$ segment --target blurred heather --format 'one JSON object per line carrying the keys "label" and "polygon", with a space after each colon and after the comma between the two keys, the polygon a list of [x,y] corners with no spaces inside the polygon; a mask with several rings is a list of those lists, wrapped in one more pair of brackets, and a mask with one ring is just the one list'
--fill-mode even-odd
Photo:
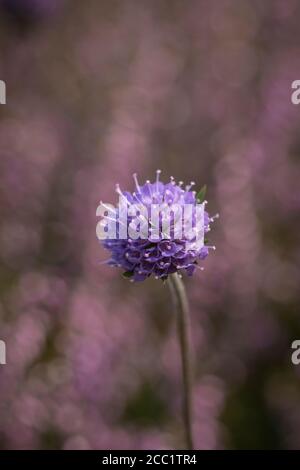
{"label": "blurred heather", "polygon": [[0,0],[0,78],[7,82],[7,105],[0,108],[0,338],[7,342],[7,366],[0,366],[0,448],[8,449],[182,448],[180,404],[181,396],[179,358],[167,290],[159,281],[151,280],[136,286],[121,278],[120,272],[99,263],[107,256],[97,241],[95,213],[99,200],[114,201],[114,183],[132,189],[132,173],[137,171],[141,179],[151,179],[156,168],[162,168],[162,176],[208,184],[209,212],[220,212],[221,218],[215,224],[210,238],[218,250],[207,259],[204,273],[198,272],[187,286],[191,302],[197,377],[195,387],[195,434],[198,449],[236,448],[300,448],[300,367],[291,365],[291,341],[300,338],[299,303],[299,279],[300,139],[299,134],[300,108],[290,103],[290,82],[300,78],[299,0],[189,0],[130,1],[114,0]]}

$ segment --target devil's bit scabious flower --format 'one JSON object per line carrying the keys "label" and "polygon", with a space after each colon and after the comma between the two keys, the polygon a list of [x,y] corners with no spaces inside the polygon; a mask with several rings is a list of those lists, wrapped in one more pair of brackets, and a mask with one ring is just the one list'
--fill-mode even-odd
{"label": "devil's bit scabious flower", "polygon": [[[193,274],[196,268],[203,269],[198,263],[208,256],[210,247],[215,250],[215,246],[207,246],[207,239],[200,248],[191,248],[190,239],[184,235],[179,239],[167,239],[161,234],[158,240],[153,240],[150,235],[145,239],[106,239],[103,246],[111,252],[111,257],[108,261],[109,265],[125,269],[124,276],[134,281],[142,281],[152,275],[157,279],[166,280],[170,274],[185,271],[189,277]],[[190,189],[196,184],[192,182],[183,189],[183,182],[176,183],[172,176],[169,183],[164,184],[159,180],[160,170],[157,170],[155,183],[148,181],[141,187],[139,184],[135,173],[134,178],[136,188],[134,193],[122,192],[118,184],[115,190],[128,206],[142,204],[150,211],[150,205],[161,204],[170,205],[175,204],[183,206],[187,204],[195,206],[200,203],[207,204],[204,200],[204,192],[203,188],[198,194]],[[210,230],[210,223],[214,220],[204,209],[204,234]],[[129,217],[127,225],[131,223]],[[151,225],[149,228],[149,233],[151,233]]]}
{"label": "devil's bit scabious flower", "polygon": [[[100,203],[108,211],[107,219],[112,221],[114,238],[105,238],[104,245],[111,253],[111,257],[107,262],[113,266],[121,267],[125,270],[124,275],[134,281],[142,281],[154,274],[157,279],[167,280],[176,314],[181,358],[183,390],[183,418],[185,433],[186,449],[194,450],[192,422],[193,411],[192,402],[192,387],[193,383],[192,358],[190,343],[189,308],[188,302],[181,276],[182,270],[191,276],[197,267],[203,269],[198,263],[206,258],[212,246],[208,246],[204,235],[210,230],[210,224],[218,215],[211,218],[204,208],[205,186],[197,193],[191,190],[195,183],[191,183],[182,189],[183,182],[176,183],[172,176],[166,185],[159,181],[160,170],[157,170],[156,180],[153,184],[148,180],[143,186],[139,185],[136,174],[134,177],[136,190],[132,193],[122,191],[117,184],[116,190],[122,203],[126,208],[127,217],[123,220],[120,216],[124,209],[116,208]],[[137,211],[139,212],[138,236],[130,230],[136,221]],[[159,207],[157,218],[153,223],[152,214],[153,207]],[[189,220],[193,223],[186,224],[185,210],[189,205]],[[177,231],[177,221],[183,222],[183,230]],[[201,211],[201,224],[198,223],[199,208]],[[142,215],[138,207],[146,210]]]}

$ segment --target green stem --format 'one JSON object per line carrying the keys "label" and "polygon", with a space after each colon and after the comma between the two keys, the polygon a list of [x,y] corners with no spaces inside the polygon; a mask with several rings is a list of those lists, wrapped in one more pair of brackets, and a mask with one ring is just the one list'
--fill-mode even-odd
{"label": "green stem", "polygon": [[191,371],[192,367],[191,361],[190,338],[189,311],[189,307],[184,285],[181,279],[177,273],[168,276],[168,282],[173,302],[177,315],[177,326],[181,357],[182,374],[183,384],[183,417],[185,429],[187,450],[193,450],[192,419],[192,375]]}

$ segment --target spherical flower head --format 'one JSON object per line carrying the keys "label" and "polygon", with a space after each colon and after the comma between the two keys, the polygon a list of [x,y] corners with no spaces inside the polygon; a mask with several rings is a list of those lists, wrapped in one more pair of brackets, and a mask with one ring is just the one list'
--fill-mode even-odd
{"label": "spherical flower head", "polygon": [[[125,229],[128,236],[124,238],[119,238],[122,228],[118,209],[114,213],[112,219],[116,226],[116,237],[108,238],[103,241],[104,247],[111,252],[111,256],[107,263],[112,266],[119,267],[124,270],[123,275],[133,281],[142,281],[152,275],[157,279],[166,280],[169,275],[176,272],[180,273],[184,272],[190,277],[197,268],[203,270],[199,263],[207,257],[210,249],[216,248],[208,245],[205,235],[210,229],[210,224],[218,215],[211,218],[205,208],[205,186],[198,194],[191,189],[196,183],[192,182],[183,189],[183,182],[176,183],[172,176],[166,185],[160,181],[160,170],[156,171],[156,180],[152,183],[148,181],[140,187],[136,174],[134,177],[136,189],[133,193],[121,191],[120,187],[116,184],[116,189],[120,199],[127,206],[128,214],[132,213],[131,209],[143,205],[148,215],[153,208],[159,207],[159,227],[163,226],[163,221],[168,220],[170,229],[167,235],[162,228],[158,236],[153,236],[153,224],[148,217],[139,216],[139,229],[142,236],[137,238],[130,236],[130,230],[136,226],[136,217],[128,216]],[[171,212],[170,208],[184,209],[179,213],[181,217],[187,204],[192,209],[191,216],[192,226],[190,225],[188,230],[183,230],[180,236],[176,237],[175,228],[178,221],[176,213]],[[203,222],[200,228],[195,223],[195,207],[203,204],[202,218]],[[194,242],[200,237],[197,231],[202,230],[202,238],[204,242],[200,244]]]}

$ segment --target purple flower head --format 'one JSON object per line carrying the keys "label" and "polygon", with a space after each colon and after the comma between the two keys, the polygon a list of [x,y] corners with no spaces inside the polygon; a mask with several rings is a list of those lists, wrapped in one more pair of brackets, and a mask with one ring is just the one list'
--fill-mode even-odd
{"label": "purple flower head", "polygon": [[[125,205],[128,216],[125,225],[120,218],[120,210],[111,211],[109,219],[116,225],[115,237],[108,237],[103,242],[105,248],[111,252],[111,256],[107,263],[112,266],[119,267],[125,269],[123,275],[134,281],[142,281],[152,275],[158,279],[166,280],[169,274],[184,271],[189,277],[193,274],[196,268],[201,269],[198,262],[203,260],[208,256],[210,247],[215,250],[215,246],[208,246],[204,236],[210,229],[210,224],[217,216],[211,218],[204,208],[207,201],[204,201],[205,187],[198,194],[190,189],[196,184],[192,182],[183,189],[183,182],[176,183],[172,176],[169,183],[164,184],[159,180],[160,170],[157,170],[155,182],[146,181],[144,185],[140,186],[136,175],[134,175],[136,189],[133,193],[121,191],[120,187],[116,184],[116,190],[120,199]],[[185,209],[188,205],[190,210],[190,224],[188,228],[183,224],[183,229],[179,236],[176,231],[177,223],[181,222]],[[132,215],[132,208],[142,207],[145,213],[135,212],[139,217],[139,233],[144,236],[132,237],[129,231],[136,228],[136,217]],[[158,217],[159,235],[155,232],[152,220],[148,215],[157,207],[161,208]],[[202,203],[202,226],[195,224],[196,210]],[[200,245],[196,243],[200,229],[204,240]],[[168,222],[168,234],[164,230],[164,221]],[[125,228],[126,237],[120,235]]]}

